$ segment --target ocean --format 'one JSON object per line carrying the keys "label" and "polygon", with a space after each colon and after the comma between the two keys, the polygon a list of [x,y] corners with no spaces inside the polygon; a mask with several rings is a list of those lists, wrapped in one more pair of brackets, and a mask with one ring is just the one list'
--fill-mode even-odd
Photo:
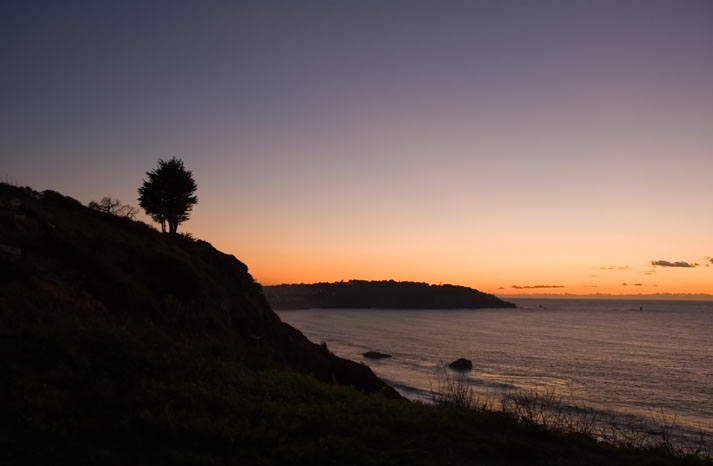
{"label": "ocean", "polygon": [[[473,361],[473,370],[465,374],[465,381],[482,397],[497,397],[498,393],[528,390],[544,391],[612,416],[673,424],[677,433],[692,438],[702,436],[710,449],[713,443],[713,302],[546,299],[513,299],[518,309],[440,310],[328,309],[279,311],[280,318],[301,331],[315,343],[325,342],[330,350],[338,356],[365,363],[381,378],[409,399],[429,402],[447,363],[462,357]],[[361,355],[367,351],[380,351],[393,357],[371,361]]]}

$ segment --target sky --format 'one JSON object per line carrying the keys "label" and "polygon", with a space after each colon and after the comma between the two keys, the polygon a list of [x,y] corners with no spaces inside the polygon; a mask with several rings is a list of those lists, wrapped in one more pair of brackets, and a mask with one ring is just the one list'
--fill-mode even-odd
{"label": "sky", "polygon": [[137,206],[137,188],[159,159],[181,158],[196,178],[199,202],[181,228],[244,261],[257,281],[268,284],[367,279],[390,279],[459,284],[502,295],[517,293],[713,293],[713,3],[706,1],[397,1],[5,1],[0,4],[0,178],[15,184],[59,191],[86,203],[107,195]]}

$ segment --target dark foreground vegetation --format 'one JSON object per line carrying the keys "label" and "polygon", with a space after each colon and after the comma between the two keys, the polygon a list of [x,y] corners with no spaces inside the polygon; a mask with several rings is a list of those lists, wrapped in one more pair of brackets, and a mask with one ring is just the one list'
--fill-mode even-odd
{"label": "dark foreground vegetation", "polygon": [[3,362],[3,409],[0,457],[1,464],[224,464],[429,465],[452,464],[535,465],[603,464],[636,465],[698,464],[694,460],[675,459],[663,449],[646,451],[606,446],[583,436],[553,433],[499,413],[470,411],[454,407],[435,407],[387,398],[379,394],[366,395],[352,388],[318,382],[315,378],[266,363],[260,356],[215,340],[187,341],[148,326],[142,332],[111,329],[30,329],[2,338],[2,351],[14,357]]}
{"label": "dark foreground vegetation", "polygon": [[392,280],[376,281],[350,280],[345,282],[305,284],[287,284],[263,287],[265,294],[272,307],[279,310],[318,308],[350,308],[354,309],[369,308],[400,309],[464,309],[487,308],[516,308],[514,304],[502,300],[492,295],[468,287],[453,285],[434,285],[416,282],[399,282]]}
{"label": "dark foreground vegetation", "polygon": [[588,436],[554,432],[506,414],[468,409],[456,405],[428,406],[404,401],[377,380],[367,367],[334,357],[325,347],[310,343],[297,331],[278,321],[242,264],[202,242],[175,235],[162,235],[139,223],[84,208],[75,201],[53,192],[37,193],[0,184],[0,464],[100,464],[105,465],[144,464],[334,464],[415,465],[458,464],[527,465],[563,464],[597,465],[604,464],[635,465],[702,464],[698,459],[673,456],[663,448],[636,449],[600,444]]}

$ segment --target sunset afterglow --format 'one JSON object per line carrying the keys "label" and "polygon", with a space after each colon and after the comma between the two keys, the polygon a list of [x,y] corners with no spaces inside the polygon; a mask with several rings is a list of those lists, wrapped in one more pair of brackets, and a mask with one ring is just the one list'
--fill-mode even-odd
{"label": "sunset afterglow", "polygon": [[158,158],[180,157],[196,178],[199,202],[182,229],[245,262],[256,279],[264,284],[370,279],[389,279],[465,285],[496,294],[612,294],[713,293],[713,4],[706,2],[414,2],[54,2],[39,8],[26,2],[11,2],[0,9],[0,176],[6,181],[40,190],[54,189],[86,203],[108,195],[137,206],[137,189]]}

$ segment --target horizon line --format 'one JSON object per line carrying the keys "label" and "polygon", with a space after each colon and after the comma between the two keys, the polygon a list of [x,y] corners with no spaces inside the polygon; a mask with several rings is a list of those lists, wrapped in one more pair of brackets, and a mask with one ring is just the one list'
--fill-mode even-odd
{"label": "horizon line", "polygon": [[631,294],[598,293],[588,294],[564,293],[520,293],[516,294],[497,294],[498,297],[505,299],[521,299],[540,298],[563,299],[606,299],[610,298],[625,299],[660,299],[664,300],[669,299],[673,300],[677,299],[688,300],[700,300],[704,301],[713,300],[713,294],[703,293],[647,293]]}

